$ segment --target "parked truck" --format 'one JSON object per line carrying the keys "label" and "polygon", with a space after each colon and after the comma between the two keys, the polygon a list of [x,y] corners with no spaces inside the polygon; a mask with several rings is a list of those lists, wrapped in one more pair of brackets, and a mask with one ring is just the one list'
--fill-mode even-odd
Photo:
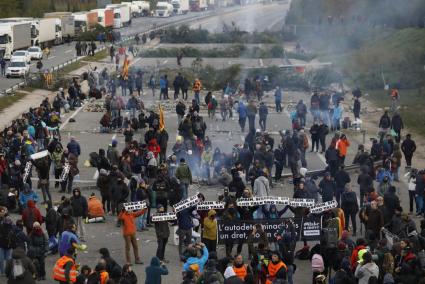
{"label": "parked truck", "polygon": [[114,10],[109,8],[106,8],[102,9],[97,9],[91,10],[93,12],[97,12],[98,18],[98,23],[102,26],[106,28],[109,27],[113,27],[114,23]]}
{"label": "parked truck", "polygon": [[174,14],[179,15],[188,13],[189,9],[189,0],[172,0],[171,3],[173,6],[173,10]]}
{"label": "parked truck", "polygon": [[50,19],[36,19],[32,21],[31,32],[31,46],[39,46],[42,50],[46,47],[50,47],[55,44],[56,38],[56,19],[52,18]]}
{"label": "parked truck", "polygon": [[150,3],[146,1],[135,1],[131,2],[139,6],[139,8],[141,15],[139,16],[149,16],[150,14]]}
{"label": "parked truck", "polygon": [[208,7],[207,0],[190,0],[189,5],[190,3],[190,11],[197,12],[203,11],[208,9]]}
{"label": "parked truck", "polygon": [[125,5],[130,8],[130,14],[132,18],[140,17],[141,15],[141,10],[138,4],[133,2],[121,2],[122,5]]}
{"label": "parked truck", "polygon": [[155,16],[158,17],[171,17],[173,13],[173,5],[167,2],[158,2],[156,6],[155,12]]}
{"label": "parked truck", "polygon": [[75,30],[76,34],[77,34],[88,31],[94,28],[98,22],[98,16],[97,12],[93,12],[91,11],[89,12],[85,11],[83,12],[73,13],[75,26]]}
{"label": "parked truck", "polygon": [[131,8],[126,5],[118,4],[110,4],[105,7],[107,8],[114,9],[114,28],[120,28],[125,26],[129,26],[131,24],[130,9]]}
{"label": "parked truck", "polygon": [[10,59],[14,51],[20,49],[26,49],[31,46],[31,22],[10,22],[8,23],[0,23],[0,57],[4,57],[6,59]]}
{"label": "parked truck", "polygon": [[55,44],[61,44],[69,39],[70,39],[74,38],[75,34],[75,24],[74,17],[71,12],[54,12],[50,13],[46,13],[44,14],[44,18],[53,18],[57,21],[55,21],[56,31],[56,35]]}

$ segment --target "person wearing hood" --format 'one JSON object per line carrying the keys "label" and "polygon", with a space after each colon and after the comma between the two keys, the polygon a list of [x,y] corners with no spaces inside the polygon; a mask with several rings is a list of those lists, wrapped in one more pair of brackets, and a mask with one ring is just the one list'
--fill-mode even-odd
{"label": "person wearing hood", "polygon": [[350,268],[350,264],[349,260],[344,258],[341,263],[339,270],[337,270],[335,274],[333,279],[335,284],[356,284],[356,281]]}
{"label": "person wearing hood", "polygon": [[36,222],[43,223],[43,218],[39,210],[35,205],[34,201],[30,200],[27,203],[27,208],[24,209],[22,213],[22,219],[28,235],[31,233],[33,227],[33,223]]}
{"label": "person wearing hood", "polygon": [[24,189],[21,193],[20,191],[19,200],[20,205],[23,210],[27,208],[28,201],[32,200],[35,204],[36,203],[38,202],[39,198],[36,192],[32,190],[31,186],[27,183],[24,184]]}
{"label": "person wearing hood", "polygon": [[95,218],[103,218],[104,220],[105,213],[102,203],[96,196],[93,192],[89,198],[88,205],[88,213],[87,217],[90,219]]}
{"label": "person wearing hood", "polygon": [[57,281],[61,284],[75,283],[77,279],[78,272],[77,267],[75,261],[76,255],[75,250],[72,246],[66,250],[66,252],[57,260],[53,269],[53,279]]}
{"label": "person wearing hood", "polygon": [[[209,254],[208,250],[204,243],[200,243],[194,246],[189,246],[188,250],[189,256],[186,260],[183,266],[183,270],[185,271],[189,271],[193,266],[197,266],[199,272],[202,273],[204,269],[205,263],[207,262]],[[200,250],[202,251],[201,256],[198,256],[198,251]]]}
{"label": "person wearing hood", "polygon": [[99,174],[99,176],[96,183],[101,195],[103,208],[105,212],[110,213],[111,213],[111,192],[110,181],[107,170],[103,169],[100,169]]}
{"label": "person wearing hood", "polygon": [[84,219],[87,218],[88,214],[88,207],[87,200],[83,195],[82,197],[81,192],[79,188],[75,188],[73,191],[73,194],[70,200],[72,208],[72,216],[74,217],[75,223],[77,227],[79,236],[81,241],[84,242],[85,229],[84,228]]}
{"label": "person wearing hood", "polygon": [[[160,260],[164,262],[169,262],[164,258],[166,246],[170,235],[170,231],[168,221],[158,221],[154,223],[157,240],[158,245],[156,253],[156,257]],[[157,213],[165,213],[165,209],[163,205],[158,203],[157,208]]]}
{"label": "person wearing hood", "polygon": [[342,195],[341,200],[341,208],[343,209],[345,217],[345,230],[348,230],[349,221],[351,217],[353,232],[354,237],[356,234],[356,217],[358,210],[359,212],[359,207],[356,194],[348,184],[346,187],[345,185],[345,191]]}
{"label": "person wearing hood", "polygon": [[334,197],[336,190],[336,185],[334,180],[332,179],[331,174],[332,173],[326,172],[324,177],[320,182],[319,184],[320,192],[322,196],[322,200],[323,202],[332,201]]}
{"label": "person wearing hood", "polygon": [[[36,269],[32,261],[26,256],[25,252],[22,248],[18,248],[13,251],[12,255],[12,259],[9,259],[6,264],[5,270],[5,274],[8,279],[7,284],[35,284],[35,281],[32,276],[36,273]],[[23,269],[22,273],[19,277],[15,277],[14,272],[14,266],[16,263],[20,263]]]}
{"label": "person wearing hood", "polygon": [[267,268],[267,275],[266,284],[272,284],[272,282],[276,279],[286,279],[287,277],[287,267],[285,263],[281,260],[281,257],[279,253],[275,251],[271,253],[271,261],[268,263]]}
{"label": "person wearing hood", "polygon": [[17,220],[14,227],[13,228],[13,233],[16,239],[16,247],[19,247],[25,250],[29,247],[30,240],[28,236],[25,234],[24,229],[23,221],[21,220]]}
{"label": "person wearing hood", "polygon": [[359,260],[359,265],[357,265],[354,275],[358,280],[358,284],[368,284],[369,279],[373,276],[377,278],[379,277],[379,268],[372,260],[372,254],[368,251],[366,251],[363,255],[362,260]]}
{"label": "person wearing hood", "polygon": [[81,153],[81,149],[79,144],[76,140],[75,137],[72,136],[70,139],[70,141],[67,145],[67,150],[68,148],[69,153],[71,153],[78,157]]}
{"label": "person wearing hood", "polygon": [[146,273],[146,277],[145,284],[161,284],[161,281],[162,275],[168,275],[169,272],[166,266],[160,261],[158,257],[154,256],[155,257],[152,257],[150,265],[145,269]]}
{"label": "person wearing hood", "polygon": [[405,128],[404,127],[403,121],[399,113],[397,112],[395,112],[391,120],[391,128],[395,131],[396,135],[396,142],[399,143],[401,138],[401,130]]}
{"label": "person wearing hood", "polygon": [[45,280],[46,273],[45,266],[45,255],[49,250],[48,243],[48,239],[43,231],[41,226],[39,222],[34,222],[32,231],[29,235],[30,242],[30,246],[28,252],[29,257],[36,261],[37,265],[36,264],[37,274],[37,281]]}
{"label": "person wearing hood", "polygon": [[227,267],[224,273],[224,279],[225,277],[224,284],[244,284],[245,282],[238,277],[235,273],[232,267],[230,266],[228,267]]}
{"label": "person wearing hood", "polygon": [[212,209],[208,211],[208,216],[204,218],[203,223],[203,228],[202,241],[206,246],[209,252],[214,252],[216,251],[217,239],[217,225],[216,214],[217,214],[215,210]]}
{"label": "person wearing hood", "polygon": [[137,276],[133,270],[132,271],[132,266],[128,264],[124,264],[122,270],[121,277],[119,281],[120,284],[137,284]]}

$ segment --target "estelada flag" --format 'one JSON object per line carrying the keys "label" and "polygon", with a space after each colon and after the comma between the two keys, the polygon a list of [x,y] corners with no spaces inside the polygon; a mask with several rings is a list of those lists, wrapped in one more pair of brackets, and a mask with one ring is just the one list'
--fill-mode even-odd
{"label": "estelada flag", "polygon": [[158,106],[159,112],[159,130],[162,131],[165,127],[165,125],[164,112],[162,107],[160,103]]}
{"label": "estelada flag", "polygon": [[128,79],[128,77],[130,61],[127,56],[126,56],[124,60],[124,62],[122,72],[122,76],[124,79]]}

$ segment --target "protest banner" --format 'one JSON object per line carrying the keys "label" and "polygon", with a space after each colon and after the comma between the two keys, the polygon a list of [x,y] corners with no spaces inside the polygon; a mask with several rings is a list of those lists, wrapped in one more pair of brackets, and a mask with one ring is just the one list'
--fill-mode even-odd
{"label": "protest banner", "polygon": [[314,206],[310,208],[310,213],[318,214],[330,209],[336,208],[338,204],[337,203],[334,199],[333,201],[329,201],[322,203],[318,203],[314,205]]}
{"label": "protest banner", "polygon": [[203,201],[205,202],[200,202],[197,206],[197,210],[204,210],[219,209],[224,209],[225,204],[224,202],[212,201]]}
{"label": "protest banner", "polygon": [[309,199],[293,198],[294,199],[290,199],[290,206],[295,207],[311,207],[315,205],[315,203],[314,199]]}
{"label": "protest banner", "polygon": [[188,208],[192,207],[197,205],[200,201],[198,197],[198,193],[196,193],[196,194],[186,199],[181,201],[173,206],[173,209],[174,207],[176,213]]}
{"label": "protest banner", "polygon": [[123,206],[126,211],[129,212],[139,211],[143,209],[147,208],[147,205],[145,201],[138,201],[136,202],[132,202],[124,203]]}
{"label": "protest banner", "polygon": [[45,151],[42,151],[35,153],[31,155],[30,154],[30,158],[33,160],[36,160],[42,158],[43,158],[49,155],[49,154],[48,150],[43,150]]}
{"label": "protest banner", "polygon": [[23,183],[26,183],[28,178],[30,174],[32,169],[32,165],[31,161],[27,161],[25,166],[23,178]]}
{"label": "protest banner", "polygon": [[[230,221],[218,220],[218,231],[217,235],[219,244],[224,244],[229,241],[241,241],[246,242],[248,237],[252,232],[254,226],[258,224],[262,226],[265,232],[267,237],[270,242],[275,242],[278,232],[282,229],[287,232],[290,232],[294,234],[294,239],[297,241],[305,239],[308,240],[320,240],[321,228],[322,224],[321,217],[311,216],[312,217],[300,218],[263,219],[255,220],[234,220]],[[260,235],[258,232],[254,238],[254,242],[257,242]]]}
{"label": "protest banner", "polygon": [[177,218],[176,214],[173,212],[168,212],[164,213],[157,213],[153,215],[152,216],[152,222],[169,221],[176,220]]}

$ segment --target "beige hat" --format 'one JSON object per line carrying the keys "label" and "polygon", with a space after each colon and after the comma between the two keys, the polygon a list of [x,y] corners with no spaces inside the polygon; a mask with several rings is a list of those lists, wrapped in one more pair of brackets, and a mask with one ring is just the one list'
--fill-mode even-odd
{"label": "beige hat", "polygon": [[36,222],[33,223],[33,228],[40,228],[41,227],[40,223],[36,221]]}

